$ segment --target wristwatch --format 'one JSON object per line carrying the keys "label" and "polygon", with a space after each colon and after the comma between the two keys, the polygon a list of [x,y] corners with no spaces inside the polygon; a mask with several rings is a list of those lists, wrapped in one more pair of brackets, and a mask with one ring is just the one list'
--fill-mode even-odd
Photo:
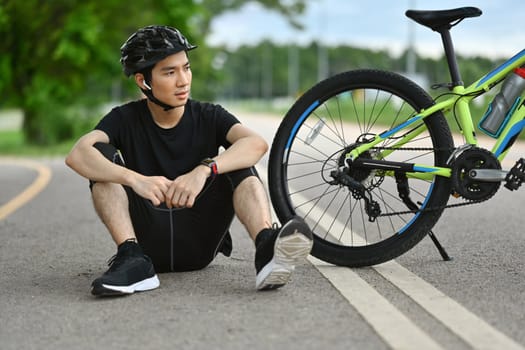
{"label": "wristwatch", "polygon": [[213,159],[209,158],[206,158],[199,163],[202,165],[204,165],[210,168],[211,170],[211,175],[210,175],[212,178],[216,176],[218,173],[217,163]]}

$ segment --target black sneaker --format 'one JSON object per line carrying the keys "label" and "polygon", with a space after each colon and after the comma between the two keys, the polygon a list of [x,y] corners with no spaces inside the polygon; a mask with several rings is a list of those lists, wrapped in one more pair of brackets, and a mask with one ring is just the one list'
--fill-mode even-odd
{"label": "black sneaker", "polygon": [[157,288],[160,284],[152,263],[149,257],[143,254],[142,250],[138,244],[132,241],[127,241],[119,245],[117,253],[109,262],[110,267],[103,275],[92,282],[91,294],[98,296],[114,296],[131,294],[137,291],[145,291]]}
{"label": "black sneaker", "polygon": [[279,229],[270,229],[264,230],[257,236],[256,243],[255,264],[257,276],[256,277],[256,289],[263,290],[275,289],[284,286],[290,279],[291,274],[294,270],[296,265],[303,262],[310,253],[313,245],[313,235],[307,224],[300,217],[294,217]]}

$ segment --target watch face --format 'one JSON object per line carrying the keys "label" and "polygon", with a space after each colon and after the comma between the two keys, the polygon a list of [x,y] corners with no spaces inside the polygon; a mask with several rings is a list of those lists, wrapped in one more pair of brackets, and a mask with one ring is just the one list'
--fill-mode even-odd
{"label": "watch face", "polygon": [[208,158],[201,161],[201,164],[206,165],[212,170],[212,174],[214,175],[218,173],[216,162],[212,159]]}

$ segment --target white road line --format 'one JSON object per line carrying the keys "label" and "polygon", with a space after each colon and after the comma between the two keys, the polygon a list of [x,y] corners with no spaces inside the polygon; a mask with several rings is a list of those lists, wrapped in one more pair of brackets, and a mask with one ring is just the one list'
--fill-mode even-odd
{"label": "white road line", "polygon": [[514,349],[524,349],[524,347],[512,340],[458,303],[441,292],[433,286],[394,261],[391,261],[374,267],[380,274],[397,287],[448,328],[475,349],[503,349],[507,350]]}
{"label": "white road line", "polygon": [[[313,265],[341,294],[361,315],[385,342],[389,346],[393,349],[405,349],[410,350],[431,349],[443,349],[434,340],[408,318],[392,304],[352,270],[347,268],[342,268],[328,264],[312,256],[308,258]],[[260,171],[259,173],[264,182],[267,183],[266,175],[267,171]]]}
{"label": "white road line", "polygon": [[[394,261],[372,266],[377,272],[418,304],[440,322],[474,349],[508,349],[525,350],[525,348],[499,331],[421,278],[412,273]],[[421,330],[413,330],[416,326],[388,301],[350,269],[329,265],[311,256],[310,261],[351,304],[392,348],[410,348],[401,344],[403,335],[418,333],[418,343],[413,341],[415,348],[424,349],[430,349],[434,341]],[[331,230],[337,232],[342,232],[342,224],[337,220]],[[307,200],[296,193],[299,202]],[[323,215],[326,219],[330,214],[318,212]],[[383,305],[378,308],[372,304]],[[335,221],[331,216],[328,221]],[[314,207],[313,211],[320,210]],[[392,327],[397,329],[391,332]]]}
{"label": "white road line", "polygon": [[[525,350],[525,348],[506,336],[501,332],[493,327],[421,278],[394,261],[389,261],[372,267],[387,280],[413,300],[450,330],[474,349],[517,349]],[[331,229],[335,232],[343,232],[342,222],[337,221]],[[364,245],[366,241],[357,235],[353,235],[354,244]],[[327,218],[329,214],[321,213],[319,209],[314,208],[314,216],[323,214]],[[330,217],[328,221],[334,221],[334,217]],[[352,242],[344,241],[345,245]],[[306,201],[302,197],[301,201]]]}
{"label": "white road line", "polygon": [[442,347],[406,316],[351,269],[338,267],[326,263],[311,256],[309,260],[323,276],[325,276],[330,282],[362,316],[366,321],[388,345],[393,349],[419,350],[442,349]]}

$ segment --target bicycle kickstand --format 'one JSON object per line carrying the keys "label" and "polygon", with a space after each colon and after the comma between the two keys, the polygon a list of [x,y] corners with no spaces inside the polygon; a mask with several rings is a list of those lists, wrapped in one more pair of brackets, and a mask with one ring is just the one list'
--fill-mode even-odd
{"label": "bicycle kickstand", "polygon": [[434,244],[435,245],[444,261],[449,261],[453,260],[448,254],[435,235],[431,229],[428,233]]}
{"label": "bicycle kickstand", "polygon": [[[395,172],[395,177],[399,196],[401,199],[410,210],[419,210],[419,207],[411,200],[409,195],[410,191],[408,184],[407,178],[405,173]],[[436,237],[432,230],[429,230],[428,235],[429,235],[444,261],[451,261],[452,259],[448,254]],[[421,203],[418,204],[421,205]]]}

